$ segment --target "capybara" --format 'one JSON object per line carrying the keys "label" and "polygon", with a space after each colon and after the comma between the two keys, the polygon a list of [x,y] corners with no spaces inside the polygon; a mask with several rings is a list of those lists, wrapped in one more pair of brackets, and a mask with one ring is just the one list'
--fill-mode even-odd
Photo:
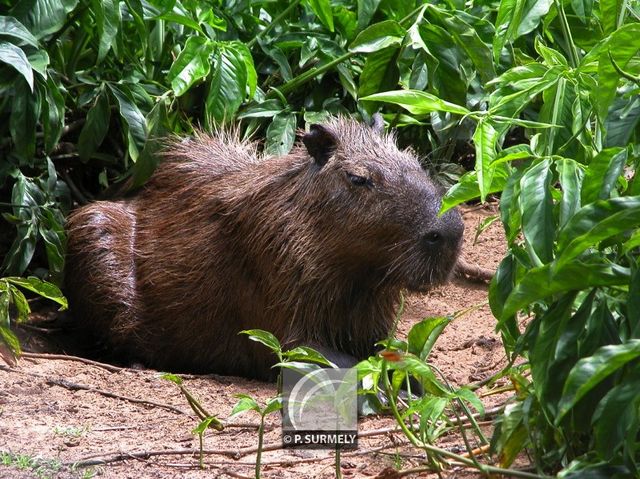
{"label": "capybara", "polygon": [[375,343],[388,335],[402,291],[423,291],[446,280],[457,260],[464,226],[456,209],[438,217],[442,190],[428,177],[411,151],[397,149],[394,136],[341,116],[313,126],[287,156],[264,156],[254,143],[240,141],[235,134],[198,135],[195,139],[169,142],[162,155],[163,161],[143,188],[134,196],[116,201],[97,201],[77,209],[68,219],[68,250],[65,283],[72,316],[118,356],[163,370],[205,372],[271,379],[276,357],[263,346],[238,332],[256,328],[272,332],[287,347],[306,345],[315,347],[343,367],[375,353]]}

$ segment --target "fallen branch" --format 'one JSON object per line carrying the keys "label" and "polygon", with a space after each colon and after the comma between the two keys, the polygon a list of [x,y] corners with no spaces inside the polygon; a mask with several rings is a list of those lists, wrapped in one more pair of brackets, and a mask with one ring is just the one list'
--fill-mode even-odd
{"label": "fallen branch", "polygon": [[111,372],[118,372],[128,369],[99,362],[80,357],[62,354],[39,353],[29,352],[22,352],[21,357],[38,359],[59,360],[65,360],[79,362],[101,368]]}
{"label": "fallen branch", "polygon": [[183,415],[189,415],[188,413],[180,409],[170,405],[155,402],[112,393],[112,392],[88,386],[75,383],[61,379],[50,379],[45,382],[49,385],[56,385],[71,390],[81,390],[93,392],[111,398],[118,399],[133,403],[144,404],[165,409]]}
{"label": "fallen branch", "polygon": [[455,276],[459,277],[463,277],[473,281],[482,282],[489,282],[494,277],[495,271],[484,268],[474,264],[471,264],[462,259],[459,259],[454,269]]}

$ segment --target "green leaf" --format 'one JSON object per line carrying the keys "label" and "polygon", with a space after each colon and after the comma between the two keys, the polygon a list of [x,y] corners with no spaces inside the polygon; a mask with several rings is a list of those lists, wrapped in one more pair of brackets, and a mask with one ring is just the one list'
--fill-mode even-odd
{"label": "green leaf", "polygon": [[565,384],[557,415],[554,421],[557,426],[563,418],[577,403],[581,399],[607,377],[623,368],[626,364],[640,356],[640,339],[632,339],[623,344],[603,346],[596,351],[592,356],[580,359],[572,369]]}
{"label": "green leaf", "polygon": [[[470,200],[475,199],[480,197],[480,191],[478,186],[477,171],[466,172],[460,179],[459,182],[450,188],[444,196],[439,214],[443,213],[457,205]],[[487,192],[488,194],[500,191],[504,188],[510,171],[504,164],[499,164],[494,171],[491,186]]]}
{"label": "green leaf", "polygon": [[631,23],[623,26],[610,35],[599,55],[598,68],[598,83],[597,90],[594,95],[598,106],[598,114],[602,122],[607,116],[608,110],[615,96],[620,76],[611,62],[612,57],[620,68],[624,69],[633,56],[637,53],[640,48],[640,23]]}
{"label": "green leaf", "polygon": [[381,0],[357,0],[357,25],[359,30],[361,30],[368,26],[373,17],[377,10]]}
{"label": "green leaf", "polygon": [[437,379],[431,367],[424,361],[412,354],[405,354],[401,363],[396,364],[397,369],[399,370],[408,372],[416,376],[420,381],[425,391],[430,394],[441,397],[450,397],[451,391]]}
{"label": "green leaf", "polygon": [[489,121],[481,119],[478,124],[473,137],[476,155],[475,170],[477,174],[481,202],[484,202],[491,188],[493,178],[494,168],[492,164],[496,157],[496,147],[498,138],[498,134]]}
{"label": "green leaf", "polygon": [[562,227],[570,220],[581,207],[581,199],[580,197],[584,174],[583,166],[571,159],[563,158],[555,162],[555,167],[558,174],[562,192],[562,198],[560,202],[560,207],[559,226]]}
{"label": "green leaf", "polygon": [[303,361],[312,362],[328,366],[335,367],[335,365],[327,359],[324,355],[317,351],[312,348],[305,346],[300,346],[293,349],[284,352],[283,357],[288,361],[298,361],[305,362]]}
{"label": "green leaf", "polygon": [[250,410],[255,411],[262,415],[261,409],[256,400],[251,397],[247,395],[241,394],[235,395],[241,399],[236,403],[231,412],[230,417],[233,417]]}
{"label": "green leaf", "polygon": [[239,334],[244,334],[248,335],[251,340],[261,343],[267,347],[278,355],[280,355],[282,350],[281,344],[275,336],[271,333],[263,330],[257,329],[252,329],[250,330],[244,330],[239,332]]}
{"label": "green leaf", "polygon": [[553,175],[551,171],[551,160],[543,160],[530,167],[520,180],[520,195],[519,200],[522,219],[522,231],[530,258],[537,265],[550,262],[553,257],[553,247],[555,236],[555,222],[553,216],[553,202],[551,192],[551,182]]}
{"label": "green leaf", "polygon": [[101,63],[112,46],[118,33],[122,19],[121,17],[120,4],[120,0],[96,0],[92,2],[95,14],[99,39],[99,45],[97,57],[97,63]]}
{"label": "green leaf", "polygon": [[608,199],[618,180],[618,178],[622,173],[628,157],[626,149],[617,147],[605,149],[601,151],[591,160],[585,173],[581,195],[583,204],[587,204],[595,201]]}
{"label": "green leaf", "polygon": [[541,20],[548,12],[554,0],[501,0],[498,10],[496,22],[496,29],[493,47],[494,59],[497,63],[500,57],[503,47],[507,42],[512,41],[521,36],[531,32],[538,26]]}
{"label": "green leaf", "polygon": [[283,112],[278,114],[274,117],[272,122],[267,129],[266,141],[266,150],[267,154],[277,156],[285,155],[289,153],[294,144],[297,121],[295,113]]}
{"label": "green leaf", "polygon": [[33,165],[33,158],[35,154],[36,140],[36,128],[41,108],[41,100],[38,94],[34,95],[26,81],[18,79],[14,87],[14,97],[11,106],[12,110],[9,125],[11,136],[15,146],[15,150],[22,158],[26,164]]}
{"label": "green leaf", "polygon": [[315,14],[320,20],[322,23],[330,32],[334,32],[334,24],[333,17],[330,0],[306,0],[309,5]]}
{"label": "green leaf", "polygon": [[0,36],[6,36],[11,37],[37,48],[39,47],[38,41],[24,25],[14,17],[8,16],[0,16]]}
{"label": "green leaf", "polygon": [[208,121],[214,120],[218,124],[231,120],[247,95],[248,74],[245,59],[246,53],[240,51],[239,42],[230,42],[224,44],[220,44],[214,55],[215,64],[205,105]]}
{"label": "green leaf", "polygon": [[11,14],[25,26],[33,35],[39,39],[56,32],[64,26],[67,19],[67,14],[73,10],[78,3],[78,0],[19,0],[12,9]]}
{"label": "green leaf", "polygon": [[431,317],[423,320],[412,327],[408,334],[408,350],[423,360],[427,359],[436,341],[444,329],[451,321],[452,317]]}
{"label": "green leaf", "polygon": [[574,261],[555,268],[553,263],[529,270],[509,295],[505,303],[501,318],[507,318],[515,314],[522,309],[537,301],[550,297],[555,294],[570,291],[582,290],[598,286],[608,286],[625,284],[629,281],[630,273],[628,269],[617,265],[591,261],[586,263],[575,259]]}
{"label": "green leaf", "polygon": [[270,118],[273,117],[284,110],[284,107],[279,99],[272,99],[259,103],[251,103],[238,114],[237,118],[240,119],[247,118],[266,117]]}
{"label": "green leaf", "polygon": [[356,53],[369,53],[381,50],[388,47],[395,46],[399,46],[407,32],[399,23],[393,20],[386,20],[372,25],[360,32],[349,47],[349,51]]}
{"label": "green leaf", "polygon": [[627,231],[640,227],[640,196],[620,197],[604,201],[597,201],[586,206],[578,211],[558,234],[558,240],[557,249],[559,256],[556,261],[561,266],[574,259],[588,248],[596,245],[603,240]]}
{"label": "green leaf", "polygon": [[34,89],[34,85],[33,70],[27,57],[21,48],[5,41],[0,41],[0,61],[8,65],[17,71],[24,78],[32,93]]}
{"label": "green leaf", "polygon": [[422,115],[437,111],[441,111],[465,115],[471,113],[465,107],[448,102],[426,92],[415,90],[398,90],[379,93],[371,95],[361,98],[362,101],[379,101],[398,105],[404,108],[414,115]]}
{"label": "green leaf", "polygon": [[9,289],[10,291],[12,302],[15,308],[17,315],[16,319],[16,323],[22,323],[26,322],[31,311],[29,304],[25,296],[16,286],[10,285]]}
{"label": "green leaf", "polygon": [[82,161],[87,161],[102,143],[108,131],[110,122],[110,108],[108,94],[102,88],[102,92],[96,97],[94,105],[90,109],[87,114],[86,120],[80,133],[78,141],[78,152]]}
{"label": "green leaf", "polygon": [[56,147],[61,137],[64,128],[65,120],[65,101],[61,92],[62,88],[55,82],[52,76],[48,76],[44,85],[42,85],[41,94],[43,89],[46,100],[43,104],[43,112],[42,117],[45,141],[45,150],[48,154]]}
{"label": "green leaf", "polygon": [[108,85],[118,104],[120,115],[126,126],[125,130],[127,137],[127,144],[129,153],[133,161],[137,160],[140,152],[143,148],[147,138],[147,124],[144,116],[134,101],[131,91],[128,86],[123,84],[119,85],[109,83]]}
{"label": "green leaf", "polygon": [[270,399],[269,399],[263,411],[263,415],[267,415],[272,413],[282,408],[282,398],[280,397],[275,397]]}
{"label": "green leaf", "polygon": [[608,461],[612,460],[619,449],[623,447],[626,437],[637,437],[638,427],[638,410],[640,398],[638,394],[640,390],[640,382],[636,379],[630,382],[619,384],[610,389],[600,402],[593,416],[595,446],[600,455]]}
{"label": "green leaf", "polygon": [[176,96],[180,96],[187,92],[192,85],[199,80],[208,76],[211,68],[211,62],[210,58],[215,49],[215,44],[206,38],[198,36],[192,36],[187,39],[184,48],[173,63],[167,75],[167,79],[171,84]]}
{"label": "green leaf", "polygon": [[399,49],[395,47],[390,47],[375,52],[367,56],[364,67],[360,76],[359,81],[358,95],[361,97],[378,92],[392,89],[397,87],[400,75],[398,64]]}
{"label": "green leaf", "polygon": [[183,384],[183,379],[178,375],[171,373],[162,373],[160,376],[161,379],[167,380],[172,382],[179,386]]}
{"label": "green leaf", "polygon": [[616,30],[619,25],[618,23],[621,11],[624,5],[623,0],[601,0],[599,3],[602,20],[602,24],[605,34],[610,34]]}
{"label": "green leaf", "polygon": [[43,297],[51,300],[61,305],[61,310],[68,309],[68,302],[58,287],[51,283],[39,279],[35,277],[22,278],[18,277],[7,277],[3,278],[10,283],[31,291]]}

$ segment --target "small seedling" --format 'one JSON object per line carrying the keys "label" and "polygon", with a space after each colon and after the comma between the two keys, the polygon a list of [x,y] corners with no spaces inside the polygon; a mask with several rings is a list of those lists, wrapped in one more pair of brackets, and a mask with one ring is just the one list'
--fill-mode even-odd
{"label": "small seedling", "polygon": [[240,398],[232,410],[231,417],[236,416],[250,410],[257,412],[260,416],[260,423],[258,433],[258,445],[256,458],[255,477],[256,479],[260,479],[261,461],[263,445],[265,418],[268,415],[282,408],[282,398],[279,396],[267,400],[265,406],[261,408],[256,400],[250,396],[242,394],[238,394],[236,397]]}
{"label": "small seedling", "polygon": [[197,434],[199,438],[199,467],[204,470],[203,454],[204,456],[203,437],[207,429],[211,428],[221,432],[225,428],[222,422],[214,416],[210,414],[194,396],[184,386],[182,378],[174,374],[166,373],[161,376],[161,378],[172,382],[178,386],[181,392],[185,397],[191,408],[201,421],[192,431],[193,434]]}

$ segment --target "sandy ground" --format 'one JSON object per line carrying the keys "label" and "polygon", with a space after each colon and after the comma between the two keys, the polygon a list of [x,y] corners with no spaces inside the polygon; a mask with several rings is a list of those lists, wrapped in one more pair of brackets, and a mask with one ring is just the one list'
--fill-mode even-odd
{"label": "sandy ground", "polygon": [[[198,422],[177,387],[159,376],[158,371],[123,368],[106,368],[77,361],[39,357],[24,357],[15,368],[0,366],[0,478],[52,477],[61,478],[101,477],[128,478],[157,478],[252,477],[256,456],[258,416],[251,412],[230,421],[236,425],[219,432],[210,430],[205,435],[204,446],[208,452],[204,460],[204,470],[199,469],[198,458],[192,451],[198,448],[198,438],[191,432]],[[408,297],[399,333],[406,334],[411,325],[428,316],[452,314],[473,306],[480,308],[451,322],[440,337],[430,359],[452,385],[462,385],[478,381],[500,370],[505,363],[504,351],[494,330],[495,320],[487,307],[487,285],[459,278],[425,295]],[[407,470],[424,464],[424,451],[409,447],[403,434],[379,431],[394,428],[395,422],[390,416],[362,417],[359,426],[360,437],[358,450],[342,453],[341,466],[344,477],[394,477],[391,470]],[[267,418],[262,475],[266,478],[335,478],[335,452],[281,449],[280,416],[275,413]],[[185,385],[209,411],[225,421],[229,416],[238,393],[249,394],[263,401],[277,394],[275,385],[238,378],[214,376],[184,376]],[[502,230],[496,221],[474,242],[477,227],[484,219],[496,213],[491,206],[464,210],[466,229],[463,256],[469,263],[495,270],[505,251]],[[452,433],[439,438],[438,446],[457,452],[465,451],[460,435]],[[503,403],[507,395],[490,395],[482,398],[487,409]],[[441,477],[476,477],[472,472],[449,468]],[[101,458],[114,462],[77,468],[73,463]],[[402,477],[438,477],[423,471]]]}

